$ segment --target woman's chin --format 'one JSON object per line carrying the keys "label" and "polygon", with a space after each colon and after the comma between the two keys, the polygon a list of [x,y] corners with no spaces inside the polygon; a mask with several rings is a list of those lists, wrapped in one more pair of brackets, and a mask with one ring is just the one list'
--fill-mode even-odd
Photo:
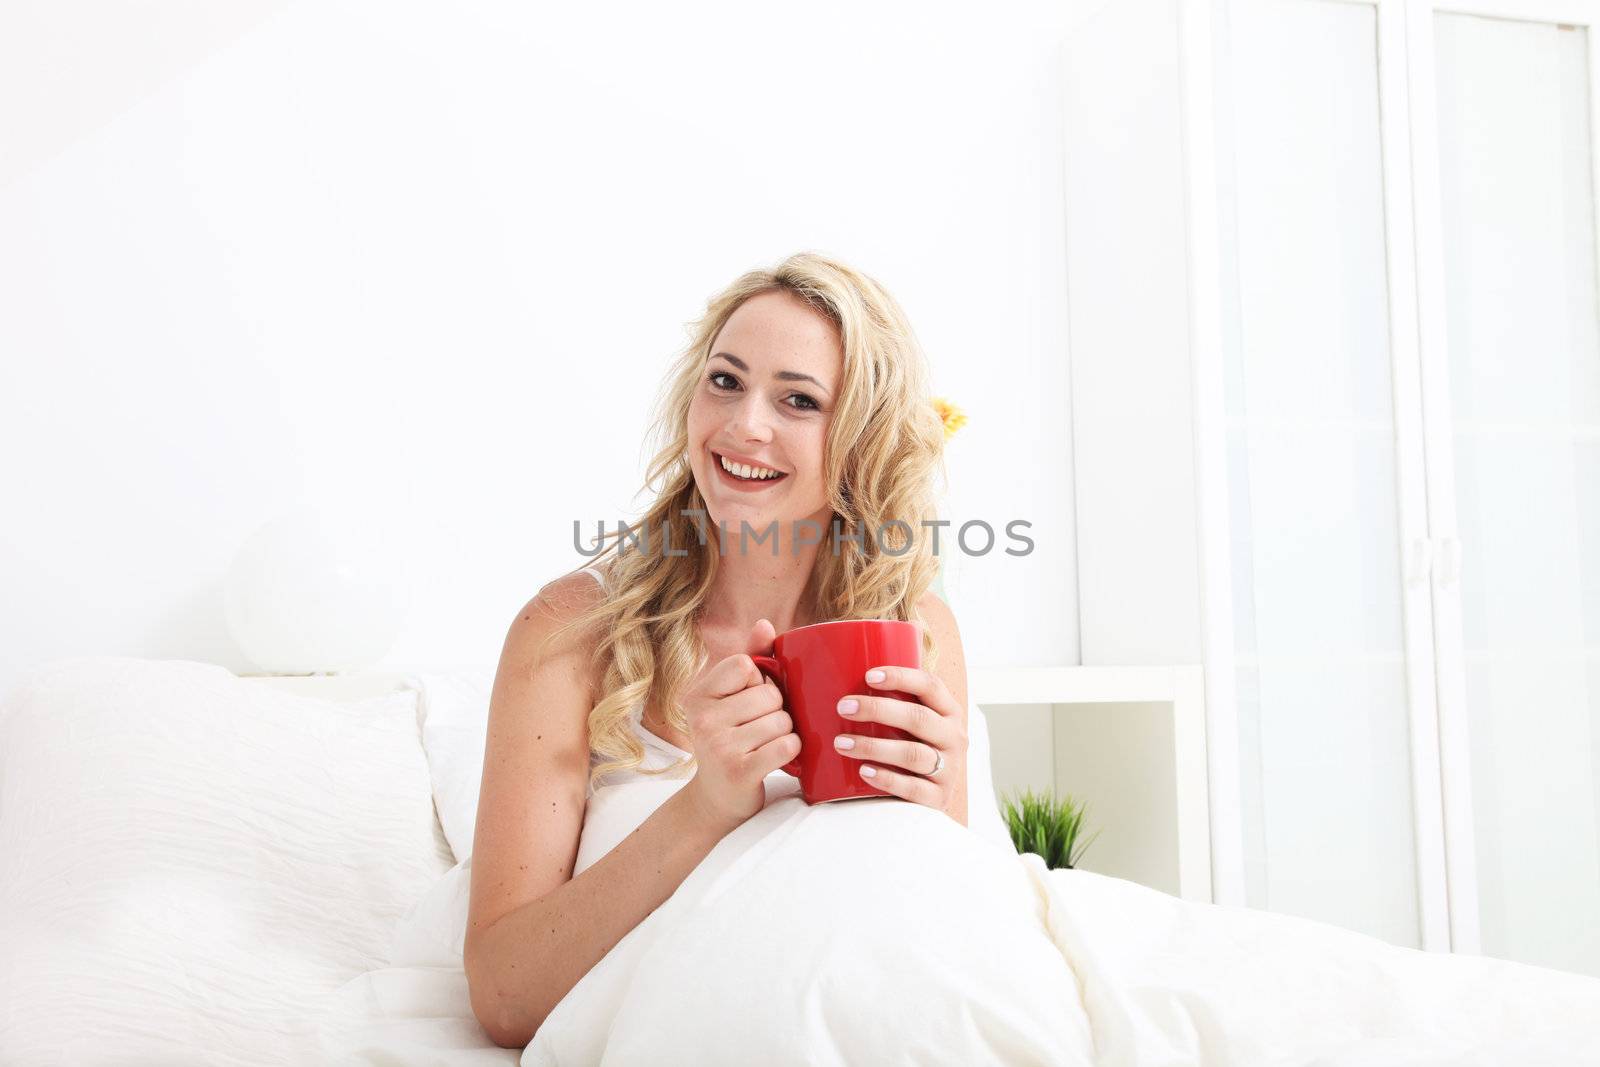
{"label": "woman's chin", "polygon": [[781,529],[783,520],[770,510],[736,502],[719,507],[713,514],[708,507],[709,517],[713,527],[727,529],[727,536],[731,539],[740,533],[742,524],[749,524],[748,536],[761,534],[776,521]]}
{"label": "woman's chin", "polygon": [[724,555],[741,555],[741,536],[744,555],[755,556],[787,555],[793,552],[793,541],[796,536],[812,539],[813,533],[795,525],[802,519],[788,517],[775,510],[736,502],[732,504],[708,505],[708,530],[713,537],[720,529]]}

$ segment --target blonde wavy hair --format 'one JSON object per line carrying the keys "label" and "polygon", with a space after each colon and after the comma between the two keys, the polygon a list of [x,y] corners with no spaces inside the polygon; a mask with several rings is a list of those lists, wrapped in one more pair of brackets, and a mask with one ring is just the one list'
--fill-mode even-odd
{"label": "blonde wavy hair", "polygon": [[[651,433],[660,446],[647,469],[645,489],[655,491],[655,501],[632,531],[632,551],[622,550],[624,531],[602,532],[600,541],[611,540],[590,563],[607,574],[603,598],[547,638],[547,643],[576,630],[595,634],[590,665],[602,695],[587,716],[590,749],[602,757],[589,779],[641,766],[645,750],[627,722],[634,704],[653,703],[676,731],[691,732],[677,699],[708,658],[697,626],[721,559],[716,535],[702,535],[704,520],[684,512],[706,511],[688,457],[688,415],[716,337],[736,309],[755,295],[783,289],[835,324],[844,342],[842,383],[825,444],[823,465],[833,516],[823,534],[803,599],[814,619],[893,619],[923,623],[923,667],[933,669],[938,650],[916,605],[935,578],[938,564],[921,521],[936,519],[935,471],[943,475],[945,432],[931,398],[925,357],[899,304],[877,281],[835,260],[803,251],[768,269],[751,269],[714,297],[690,330],[691,339],[668,373]],[[639,549],[639,524],[657,545],[661,528],[670,528],[670,544],[687,547],[687,556]],[[904,522],[914,536],[893,525],[883,534],[887,552],[874,534],[892,520]]]}

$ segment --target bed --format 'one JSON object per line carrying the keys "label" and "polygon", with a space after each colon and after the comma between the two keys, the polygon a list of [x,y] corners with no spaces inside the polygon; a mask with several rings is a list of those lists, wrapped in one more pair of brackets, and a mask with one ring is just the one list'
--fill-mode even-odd
{"label": "bed", "polygon": [[[719,844],[672,897],[625,937],[563,1000],[525,1050],[495,1047],[472,1017],[460,957],[490,672],[486,670],[275,680],[240,678],[217,666],[186,661],[93,656],[41,664],[0,702],[0,1063],[746,1064],[960,1063],[1071,1064],[1600,1064],[1600,980],[1497,960],[1425,954],[1303,919],[1181,900],[1132,883],[1080,871],[1054,871],[1009,849],[992,807],[973,802],[972,828],[892,798],[813,807],[781,796]],[[973,708],[973,793],[987,789],[983,713]]]}

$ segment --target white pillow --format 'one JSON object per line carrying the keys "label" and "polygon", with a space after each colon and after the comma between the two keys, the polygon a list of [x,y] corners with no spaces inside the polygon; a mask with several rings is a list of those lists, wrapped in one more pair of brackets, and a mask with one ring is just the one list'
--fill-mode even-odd
{"label": "white pillow", "polygon": [[417,713],[437,817],[454,858],[459,862],[471,855],[487,740],[488,712],[495,670],[491,669],[464,669],[416,674],[406,679],[417,691]]}
{"label": "white pillow", "polygon": [[[418,711],[438,818],[457,862],[471,855],[485,752],[489,702],[494,678],[493,670],[477,669],[415,674],[407,680],[419,690]],[[969,704],[968,717],[968,826],[985,839],[1015,850],[998,807],[992,779],[987,718],[977,704]]]}
{"label": "white pillow", "polygon": [[306,697],[236,678],[221,667],[193,662],[96,657],[49,662],[29,673],[0,708],[0,1062],[312,1062],[304,1031],[327,997],[345,981],[384,963],[399,922],[452,863],[437,827],[416,726],[415,694],[407,691],[347,704]]}

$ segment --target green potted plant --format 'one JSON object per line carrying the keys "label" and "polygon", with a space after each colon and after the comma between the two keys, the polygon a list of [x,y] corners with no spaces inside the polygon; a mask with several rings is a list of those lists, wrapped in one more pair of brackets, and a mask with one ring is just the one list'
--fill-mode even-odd
{"label": "green potted plant", "polygon": [[1031,852],[1040,855],[1048,869],[1073,868],[1100,831],[1081,840],[1088,804],[1075,802],[1070,796],[1058,799],[1049,793],[1039,794],[1030,789],[1019,795],[1009,794],[1003,798],[1004,814],[1013,843],[1019,853]]}

